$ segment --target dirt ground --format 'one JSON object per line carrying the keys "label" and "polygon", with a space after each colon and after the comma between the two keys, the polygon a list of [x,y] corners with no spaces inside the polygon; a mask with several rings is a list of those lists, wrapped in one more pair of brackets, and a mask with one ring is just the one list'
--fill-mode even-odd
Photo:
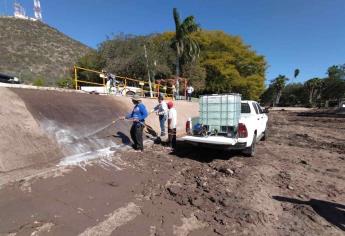
{"label": "dirt ground", "polygon": [[179,143],[177,151],[173,153],[163,146],[154,144],[147,139],[145,153],[134,152],[129,146],[111,147],[107,156],[80,162],[80,156],[67,157],[58,163],[48,164],[33,169],[23,169],[7,173],[0,173],[0,178],[9,180],[0,184],[0,235],[176,235],[180,236],[195,235],[345,235],[345,118],[309,116],[302,116],[292,111],[274,111],[269,114],[269,139],[258,143],[256,156],[252,158],[245,157],[237,152],[224,152],[195,148]]}

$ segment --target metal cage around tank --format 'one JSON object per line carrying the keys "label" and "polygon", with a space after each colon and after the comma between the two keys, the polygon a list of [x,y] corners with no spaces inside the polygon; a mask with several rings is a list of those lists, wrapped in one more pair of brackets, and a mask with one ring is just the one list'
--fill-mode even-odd
{"label": "metal cage around tank", "polygon": [[215,129],[221,132],[228,127],[232,127],[237,128],[239,122],[241,111],[241,94],[222,94],[220,95],[206,95],[200,96],[199,101],[199,123],[200,123],[209,127],[209,131],[215,130]]}

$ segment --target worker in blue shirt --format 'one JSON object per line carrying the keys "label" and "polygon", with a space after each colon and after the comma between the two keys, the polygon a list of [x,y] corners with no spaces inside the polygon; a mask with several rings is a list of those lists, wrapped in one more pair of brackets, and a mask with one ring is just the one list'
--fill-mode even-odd
{"label": "worker in blue shirt", "polygon": [[129,119],[133,121],[133,123],[130,131],[131,137],[134,143],[133,148],[136,150],[143,151],[144,146],[143,145],[143,130],[145,126],[145,119],[148,115],[147,109],[146,109],[145,105],[141,102],[141,98],[137,95],[132,96],[132,101],[134,105],[133,111],[126,116],[125,119]]}

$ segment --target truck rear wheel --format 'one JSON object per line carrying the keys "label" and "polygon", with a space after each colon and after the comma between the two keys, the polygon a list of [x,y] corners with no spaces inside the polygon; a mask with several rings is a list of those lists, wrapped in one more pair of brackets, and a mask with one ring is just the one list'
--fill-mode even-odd
{"label": "truck rear wheel", "polygon": [[251,146],[246,148],[246,149],[243,150],[243,154],[247,156],[247,157],[251,157],[255,156],[256,146],[256,134],[254,134],[253,140]]}
{"label": "truck rear wheel", "polygon": [[267,126],[263,134],[263,136],[261,140],[263,141],[267,141],[268,131]]}

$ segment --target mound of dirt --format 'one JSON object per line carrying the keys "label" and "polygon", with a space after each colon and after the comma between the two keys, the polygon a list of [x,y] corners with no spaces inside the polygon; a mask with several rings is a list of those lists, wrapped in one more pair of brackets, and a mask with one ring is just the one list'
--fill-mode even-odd
{"label": "mound of dirt", "polygon": [[121,143],[124,137],[129,137],[129,122],[121,121],[112,126],[112,122],[125,114],[128,109],[124,103],[107,96],[101,96],[68,92],[50,91],[30,89],[12,89],[25,103],[29,111],[40,124],[42,128],[46,131],[48,135],[55,139],[62,149],[64,155],[71,155],[89,151],[93,151],[101,148],[108,147]]}
{"label": "mound of dirt", "polygon": [[0,88],[1,103],[0,104],[0,128],[1,132],[0,145],[0,171],[4,172],[40,163],[51,161],[61,156],[61,153],[58,147],[58,145],[45,134],[29,111],[27,109],[23,101],[13,92],[6,88]]}
{"label": "mound of dirt", "polygon": [[[114,126],[113,121],[131,111],[133,105],[129,97],[103,96],[79,93],[36,89],[10,88],[1,88],[0,98],[2,102],[0,106],[1,114],[0,119],[2,128],[1,132],[0,151],[2,155],[0,159],[0,171],[8,171],[33,165],[40,163],[53,161],[69,155],[83,153],[109,147],[116,147],[120,144],[130,144],[130,121],[118,121]],[[179,116],[177,131],[181,135],[184,131],[184,125],[188,117],[197,115],[198,107],[195,103],[189,103],[185,101],[179,101],[176,105]],[[153,114],[148,117],[147,122],[156,132],[160,130],[157,116]],[[142,99],[149,112],[157,103],[157,99]]]}

